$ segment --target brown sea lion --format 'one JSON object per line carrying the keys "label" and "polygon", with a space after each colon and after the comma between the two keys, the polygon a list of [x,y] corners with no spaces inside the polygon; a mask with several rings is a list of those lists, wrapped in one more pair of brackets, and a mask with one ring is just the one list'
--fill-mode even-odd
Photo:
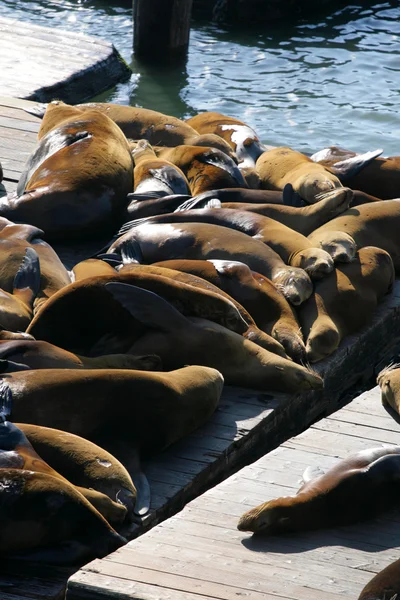
{"label": "brown sea lion", "polygon": [[[37,453],[26,436],[23,428],[4,420],[0,425],[0,469],[7,468],[20,469],[47,474],[61,480],[67,484],[72,483],[76,488],[107,520],[113,526],[121,524],[125,520],[127,513],[127,507],[119,503],[114,499],[95,488],[92,481],[88,481],[89,485],[74,484],[56,470]],[[37,426],[29,426],[34,429]]]}
{"label": "brown sea lion", "polygon": [[224,297],[214,291],[202,289],[152,273],[150,269],[143,268],[131,272],[85,279],[74,283],[60,291],[52,301],[47,303],[31,322],[28,332],[38,339],[49,341],[57,346],[85,356],[94,356],[102,354],[125,353],[137,338],[148,328],[131,316],[109,292],[105,287],[108,282],[116,282],[133,285],[159,294],[184,314],[218,321],[223,326],[241,333],[245,332],[249,325],[243,318],[232,300]]}
{"label": "brown sea lion", "polygon": [[155,355],[138,356],[122,354],[114,354],[91,357],[79,356],[75,354],[42,340],[11,340],[9,341],[0,341],[0,373],[31,369],[60,369],[64,368],[91,369],[99,369],[103,368],[112,369],[129,369],[149,371],[162,371],[162,364],[160,358]]}
{"label": "brown sea lion", "polygon": [[215,260],[196,260],[176,259],[178,260],[163,261],[154,265],[182,271],[196,275],[208,281],[221,289],[244,306],[253,318],[260,329],[271,335],[279,341],[285,349],[286,353],[298,362],[305,358],[305,348],[295,311],[271,281],[265,277],[250,270],[248,266],[237,261]]}
{"label": "brown sea lion", "polygon": [[47,237],[55,239],[76,237],[85,233],[99,233],[114,227],[125,205],[127,194],[133,190],[133,165],[127,140],[117,125],[105,115],[95,110],[83,112],[74,107],[58,107],[63,114],[56,128],[51,129],[40,141],[28,161],[19,181],[16,194],[0,200],[0,214],[4,217],[24,222],[28,222],[44,230]]}
{"label": "brown sea lion", "polygon": [[39,256],[40,270],[40,285],[34,300],[34,312],[54,293],[71,282],[68,272],[51,246],[41,239],[44,232],[28,224],[16,224],[0,216],[0,288],[9,293],[13,292],[15,278],[24,260],[29,261],[25,273],[30,272],[32,277],[36,277],[38,265],[32,253],[28,253],[32,258],[28,260],[27,255],[27,248],[31,249]]}
{"label": "brown sea lion", "polygon": [[125,224],[118,233],[124,233],[138,224],[149,223],[175,223],[200,222],[223,226],[240,231],[262,242],[270,247],[281,257],[285,264],[303,269],[307,272],[311,279],[319,279],[332,271],[334,266],[331,256],[325,251],[315,246],[304,236],[273,219],[247,211],[217,208],[210,209],[196,209],[151,217],[137,222],[133,221]]}
{"label": "brown sea lion", "polygon": [[105,495],[120,506],[126,508],[129,514],[132,514],[135,508],[136,496],[136,489],[129,474],[123,465],[112,455],[102,448],[83,438],[64,431],[36,425],[22,423],[16,425],[25,435],[36,452],[51,466],[77,488],[92,489]]}
{"label": "brown sea lion", "polygon": [[170,444],[193,431],[207,420],[217,407],[223,386],[223,377],[217,370],[200,366],[190,366],[169,373],[149,372],[126,370],[78,370],[74,369],[30,370],[7,374],[2,377],[0,395],[3,402],[5,396],[12,399],[11,417],[16,421],[51,427],[79,435],[95,442],[100,439],[125,439],[147,454],[166,448]]}
{"label": "brown sea lion", "polygon": [[134,163],[134,193],[143,193],[151,191],[159,191],[168,194],[189,194],[189,184],[183,172],[175,165],[171,162],[158,157],[150,144],[147,140],[139,140],[138,142],[130,144],[131,152]]}
{"label": "brown sea lion", "polygon": [[274,204],[263,204],[228,202],[222,202],[221,208],[231,208],[239,210],[245,210],[263,215],[274,219],[296,231],[306,236],[325,223],[347,210],[353,197],[353,192],[347,188],[343,188],[333,192],[329,192],[318,202],[308,206],[298,207]]}
{"label": "brown sea lion", "polygon": [[201,134],[212,133],[224,138],[233,149],[238,159],[240,166],[244,168],[254,167],[257,159],[267,148],[260,141],[255,131],[245,123],[237,119],[222,114],[217,112],[204,112],[185,121],[188,124]]}
{"label": "brown sea lion", "polygon": [[73,107],[60,101],[53,101],[47,105],[38,135],[39,140],[49,131],[60,124],[63,114],[76,114],[76,110],[84,112],[96,110],[104,114],[118,125],[127,138],[134,140],[146,139],[153,145],[167,146],[172,147],[182,144],[209,146],[218,148],[233,158],[234,154],[227,142],[218,136],[211,134],[199,135],[197,131],[180,119],[151,110],[137,107],[107,103],[91,103],[81,104]]}
{"label": "brown sea lion", "polygon": [[286,147],[279,147],[264,152],[258,159],[256,163],[256,169],[260,177],[262,189],[278,190],[282,190],[286,184],[291,184],[294,190],[305,200],[310,204],[318,201],[318,195],[343,187],[338,178],[321,165],[312,161],[309,157],[301,153]]}
{"label": "brown sea lion", "polygon": [[131,262],[149,263],[178,258],[199,259],[227,259],[243,262],[248,265],[250,269],[266,276],[280,289],[289,302],[296,305],[300,304],[312,293],[312,284],[305,270],[285,265],[281,258],[270,248],[261,242],[251,238],[244,233],[216,225],[199,223],[159,224],[145,224],[136,227],[116,240],[110,247],[107,252],[128,255]]}
{"label": "brown sea lion", "polygon": [[372,578],[371,580],[362,590],[358,600],[397,600],[400,596],[400,559],[385,568]]}
{"label": "brown sea lion", "polygon": [[72,282],[93,277],[105,275],[112,276],[116,274],[116,270],[110,265],[106,262],[101,260],[95,259],[87,259],[76,264],[72,269],[72,273],[71,278]]}
{"label": "brown sea lion", "polygon": [[73,485],[47,474],[19,469],[5,468],[0,470],[0,490],[2,508],[0,522],[2,534],[0,542],[0,555],[7,556],[29,552],[30,558],[36,561],[41,560],[51,564],[78,563],[82,564],[96,557],[101,558],[123,545],[127,541],[116,532],[93,506]]}
{"label": "brown sea lion", "polygon": [[153,265],[146,265],[128,264],[122,266],[118,273],[124,274],[129,273],[140,276],[141,272],[146,276],[150,274],[158,275],[172,279],[198,288],[207,290],[222,296],[234,304],[244,321],[248,325],[247,329],[242,332],[243,337],[280,356],[288,358],[283,346],[277,340],[272,338],[269,333],[259,329],[251,316],[244,307],[239,304],[236,300],[216,286],[204,279],[193,274],[186,273],[166,267]]}
{"label": "brown sea lion", "polygon": [[[314,231],[308,237],[311,242],[330,252],[330,248],[334,247],[336,252],[350,253],[352,249],[348,237],[341,235],[346,233],[355,243],[357,248],[372,245],[384,249],[391,255],[396,271],[400,271],[400,243],[398,233],[400,225],[400,199],[394,199],[360,205],[355,208],[351,208]],[[327,245],[325,249],[325,239]]]}
{"label": "brown sea lion", "polygon": [[294,497],[288,496],[269,501],[245,513],[239,520],[237,529],[265,535],[308,530],[346,525],[373,517],[397,503],[400,486],[400,446],[386,446],[362,451],[340,462],[324,474],[305,483]]}
{"label": "brown sea lion", "polygon": [[367,324],[378,303],[391,288],[395,277],[393,263],[388,253],[380,248],[370,247],[361,248],[352,262],[338,265],[334,272],[315,284],[314,294],[299,308],[298,315],[306,344],[307,356],[310,362],[316,362],[332,354],[344,337],[360,329]]}
{"label": "brown sea lion", "polygon": [[377,381],[381,389],[381,398],[383,406],[390,406],[395,411],[400,414],[400,397],[399,393],[400,389],[400,365],[396,363],[385,368],[378,374]]}
{"label": "brown sea lion", "polygon": [[223,152],[215,148],[202,146],[179,145],[174,148],[160,147],[154,147],[155,151],[158,157],[174,164],[182,171],[187,179],[191,193],[194,196],[210,190],[221,188],[238,187],[246,187],[246,183],[240,171],[234,161]]}

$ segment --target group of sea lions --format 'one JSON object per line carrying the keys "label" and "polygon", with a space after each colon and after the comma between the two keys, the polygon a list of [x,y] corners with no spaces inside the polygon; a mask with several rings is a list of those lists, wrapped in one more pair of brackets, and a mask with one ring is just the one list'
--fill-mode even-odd
{"label": "group of sea lions", "polygon": [[[142,456],[165,447],[203,424],[217,407],[223,383],[291,393],[322,388],[322,378],[307,365],[331,355],[344,337],[367,324],[379,301],[390,291],[400,257],[397,225],[400,218],[400,201],[392,199],[400,165],[396,159],[379,158],[381,151],[359,155],[336,148],[311,158],[289,148],[265,147],[248,124],[218,113],[203,113],[185,121],[146,109],[99,103],[70,106],[56,100],[39,109],[42,119],[37,145],[27,163],[15,192],[0,200],[0,354],[2,419],[12,431],[7,418],[83,437],[118,457],[121,445],[128,442]],[[83,240],[109,235],[107,245],[68,271],[48,242]],[[137,503],[126,504],[113,488],[109,504],[123,503],[127,513],[144,511],[149,502],[135,452],[128,466]],[[85,543],[87,557],[104,554],[102,545]],[[73,550],[58,553],[60,561],[83,555],[82,547]],[[98,519],[108,517],[88,497],[82,496]],[[110,516],[113,544],[121,543]],[[382,180],[381,195],[367,182]],[[49,544],[39,535],[38,549]],[[60,470],[37,451],[55,472]]]}

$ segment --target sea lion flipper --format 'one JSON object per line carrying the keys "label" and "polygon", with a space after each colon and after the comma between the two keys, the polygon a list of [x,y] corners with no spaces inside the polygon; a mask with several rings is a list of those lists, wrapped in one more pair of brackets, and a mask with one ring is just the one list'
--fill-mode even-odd
{"label": "sea lion flipper", "polygon": [[303,473],[302,478],[304,483],[307,483],[325,474],[326,470],[318,466],[311,466],[311,465],[307,467]]}
{"label": "sea lion flipper", "polygon": [[121,256],[115,253],[103,253],[105,254],[101,254],[97,255],[97,258],[111,265],[112,266],[117,266],[122,264]]}
{"label": "sea lion flipper", "polygon": [[8,383],[4,380],[0,380],[0,419],[2,423],[10,416],[12,409],[12,392],[10,387]]}
{"label": "sea lion flipper", "polygon": [[146,325],[153,328],[169,331],[186,325],[186,318],[168,302],[153,292],[128,284],[117,282],[110,282],[105,285],[106,289],[111,293],[118,302],[131,313],[134,318]]}
{"label": "sea lion flipper", "polygon": [[383,153],[383,149],[378,149],[378,150],[367,152],[345,160],[336,163],[328,169],[335,174],[340,180],[342,182],[347,180],[354,176],[372,161]]}
{"label": "sea lion flipper", "polygon": [[221,208],[222,206],[221,202],[218,198],[214,197],[203,197],[203,194],[186,200],[176,208],[174,212],[180,212],[188,210],[204,208]]}
{"label": "sea lion flipper", "polygon": [[41,275],[39,258],[37,252],[32,248],[28,247],[25,252],[25,255],[21,264],[15,276],[13,284],[13,294],[21,297],[25,304],[32,306],[34,300],[39,292]]}
{"label": "sea lion flipper", "polygon": [[283,188],[282,197],[283,205],[291,206],[297,208],[305,206],[304,202],[300,195],[296,192],[295,192],[291,183],[287,183]]}

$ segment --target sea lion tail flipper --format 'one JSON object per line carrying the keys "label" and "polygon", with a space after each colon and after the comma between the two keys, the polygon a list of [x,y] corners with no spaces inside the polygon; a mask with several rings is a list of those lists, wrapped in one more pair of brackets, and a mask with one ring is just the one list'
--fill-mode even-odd
{"label": "sea lion tail flipper", "polygon": [[106,253],[102,254],[98,254],[97,257],[100,260],[102,260],[107,263],[114,267],[118,266],[122,264],[122,259],[120,255],[116,253]]}
{"label": "sea lion tail flipper", "polygon": [[28,306],[32,306],[34,300],[39,292],[41,275],[39,258],[37,252],[32,248],[26,248],[26,249],[24,258],[15,276],[13,284],[13,294],[20,297],[23,302]]}
{"label": "sea lion tail flipper", "polygon": [[339,178],[341,182],[345,181],[356,175],[359,172],[373,160],[378,157],[383,153],[383,149],[380,149],[368,152],[336,163],[328,168],[328,169]]}
{"label": "sea lion tail flipper", "polygon": [[1,358],[3,359],[0,359],[0,373],[6,373],[19,371],[26,370],[30,370],[30,367],[25,364],[21,363],[18,363],[14,361],[11,361],[5,358]]}
{"label": "sea lion tail flipper", "polygon": [[220,200],[218,198],[214,197],[205,198],[200,196],[196,196],[187,200],[181,204],[176,208],[174,212],[180,212],[188,210],[204,208],[221,208],[222,205]]}
{"label": "sea lion tail flipper", "polygon": [[144,262],[142,252],[139,244],[136,240],[132,239],[120,245],[120,251],[122,259],[123,264],[129,264],[133,263],[140,264]]}
{"label": "sea lion tail flipper", "polygon": [[0,381],[0,422],[6,421],[10,415],[12,410],[12,392],[10,387],[8,383],[4,379]]}
{"label": "sea lion tail flipper", "polygon": [[308,466],[303,473],[302,478],[304,483],[307,483],[325,474],[326,470],[318,466]]}
{"label": "sea lion tail flipper", "polygon": [[285,205],[299,208],[305,206],[305,203],[301,197],[298,193],[294,191],[292,184],[289,183],[284,186],[282,194],[283,205]]}
{"label": "sea lion tail flipper", "polygon": [[23,110],[29,114],[31,114],[39,118],[43,118],[46,112],[48,104],[46,103],[42,103],[36,102],[34,105],[30,106],[25,106],[24,105]]}
{"label": "sea lion tail flipper", "polygon": [[187,319],[167,301],[153,292],[129,284],[117,282],[110,282],[105,285],[106,288],[122,306],[130,312],[132,316],[142,323],[150,327],[167,331],[175,330],[175,327],[187,326]]}

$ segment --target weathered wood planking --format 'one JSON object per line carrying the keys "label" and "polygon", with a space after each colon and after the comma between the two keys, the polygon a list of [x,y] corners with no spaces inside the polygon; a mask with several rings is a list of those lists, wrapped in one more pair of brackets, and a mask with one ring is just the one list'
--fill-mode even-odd
{"label": "weathered wood planking", "polygon": [[6,95],[45,102],[56,98],[71,103],[75,103],[87,100],[103,91],[112,87],[120,81],[130,77],[131,70],[112,44],[91,36],[44,27],[7,18],[0,18],[0,50],[1,92]]}
{"label": "weathered wood planking", "polygon": [[351,453],[385,443],[398,444],[400,440],[400,425],[381,407],[379,387],[363,394],[347,406],[271,452],[252,465],[245,468],[189,504],[178,514],[104,559],[91,562],[69,579],[66,600],[116,599],[167,600],[203,600],[210,599],[231,600],[243,597],[249,600],[336,600],[346,598],[356,599],[364,586],[375,574],[400,556],[400,513],[390,513],[376,520],[349,527],[278,537],[254,539],[236,529],[238,519],[244,512],[260,503],[282,495],[294,495],[299,487],[304,469],[310,465],[328,468]]}

